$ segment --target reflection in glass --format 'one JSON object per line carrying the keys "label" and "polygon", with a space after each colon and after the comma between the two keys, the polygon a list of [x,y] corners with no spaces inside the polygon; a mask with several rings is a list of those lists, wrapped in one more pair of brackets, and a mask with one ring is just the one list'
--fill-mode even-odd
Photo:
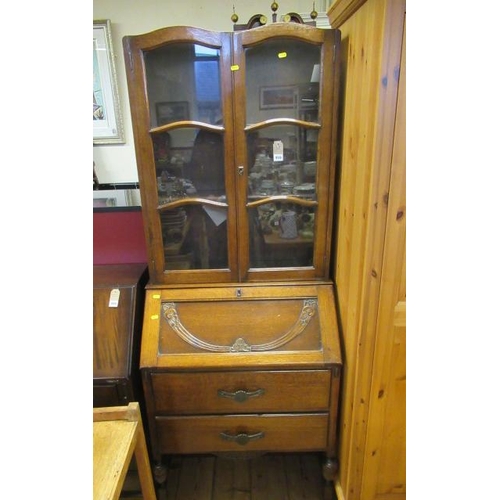
{"label": "reflection in glass", "polygon": [[181,269],[212,269],[228,267],[226,209],[211,207],[207,205],[190,205],[180,208],[163,211],[160,217],[161,221],[165,263],[166,270]]}
{"label": "reflection in glass", "polygon": [[247,124],[258,123],[273,118],[293,118],[310,120],[305,117],[305,113],[318,108],[318,87],[316,74],[320,69],[320,61],[321,49],[317,46],[305,42],[288,39],[277,39],[246,49],[246,90],[247,104],[246,108]]}
{"label": "reflection in glass", "polygon": [[[248,165],[250,166],[248,181],[248,195],[250,199],[266,196],[279,195],[292,195],[311,199],[315,199],[316,190],[315,186],[316,178],[316,162],[317,142],[312,142],[308,145],[303,141],[306,132],[304,127],[288,125],[273,125],[247,134]],[[283,159],[275,162],[274,147],[276,141],[283,143]],[[307,132],[317,132],[314,130],[307,130]],[[308,154],[304,154],[307,146]]]}
{"label": "reflection in glass", "polygon": [[[154,145],[159,206],[180,200],[192,201],[193,197],[225,202],[224,149],[223,136],[219,133],[198,128],[186,127],[171,130],[167,133],[156,133],[152,136]],[[194,204],[187,204],[173,210],[163,210],[160,215],[165,254],[165,269],[212,269],[228,267],[227,234],[227,208],[205,204],[201,199]]]}
{"label": "reflection in glass", "polygon": [[154,148],[158,194],[160,205],[187,197],[198,197],[221,200],[225,200],[224,151],[223,136],[216,132],[208,131],[198,128],[184,127],[161,133],[155,133],[152,138]]}
{"label": "reflection in glass", "polygon": [[315,209],[311,207],[304,207],[291,203],[278,203],[265,204],[249,210],[250,250],[250,264],[252,268],[304,267],[313,265],[313,245],[315,221]]}
{"label": "reflection in glass", "polygon": [[222,135],[215,132],[200,129],[195,138],[190,162],[188,164],[185,172],[187,177],[192,183],[196,189],[197,195],[209,198],[217,198],[225,195],[224,156],[224,144]]}
{"label": "reflection in glass", "polygon": [[213,124],[220,123],[222,115],[221,108],[220,73],[220,50],[191,43],[176,43],[163,46],[145,53],[146,76],[151,128],[178,121],[193,120]]}

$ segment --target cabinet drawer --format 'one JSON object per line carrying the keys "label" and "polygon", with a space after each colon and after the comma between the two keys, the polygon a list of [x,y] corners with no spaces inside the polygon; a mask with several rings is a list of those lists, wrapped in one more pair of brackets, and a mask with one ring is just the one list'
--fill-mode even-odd
{"label": "cabinet drawer", "polygon": [[328,414],[302,414],[287,415],[281,414],[265,415],[190,416],[186,417],[156,417],[159,444],[161,453],[170,454],[182,454],[248,451],[314,451],[324,449],[327,444]]}
{"label": "cabinet drawer", "polygon": [[330,384],[331,372],[327,370],[304,370],[296,371],[229,372],[195,373],[152,373],[151,379],[154,396],[156,413],[175,415],[186,414],[266,412],[328,411],[330,399]]}

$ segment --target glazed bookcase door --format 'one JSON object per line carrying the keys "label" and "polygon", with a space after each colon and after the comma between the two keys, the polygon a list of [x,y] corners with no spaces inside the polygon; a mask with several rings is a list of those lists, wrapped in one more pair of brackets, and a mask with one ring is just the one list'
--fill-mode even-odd
{"label": "glazed bookcase door", "polygon": [[217,33],[191,27],[169,27],[143,35],[124,37],[124,45],[128,84],[147,244],[151,284],[228,282],[237,280],[236,211],[236,196],[234,167],[230,61],[231,33]]}
{"label": "glazed bookcase door", "polygon": [[233,64],[234,101],[241,104],[235,107],[235,153],[238,172],[238,219],[239,261],[242,279],[248,281],[303,279],[327,279],[329,263],[332,231],[335,134],[333,117],[336,112],[338,81],[338,63],[335,59],[335,46],[339,44],[339,33],[334,30],[325,30],[293,24],[280,24],[235,33],[233,40],[234,59]]}
{"label": "glazed bookcase door", "polygon": [[192,27],[168,27],[147,34],[124,37],[125,58],[148,253],[151,285],[308,280],[328,280],[333,226],[333,194],[336,141],[336,116],[338,101],[338,62],[339,32],[289,23],[275,24],[236,33],[219,33]]}

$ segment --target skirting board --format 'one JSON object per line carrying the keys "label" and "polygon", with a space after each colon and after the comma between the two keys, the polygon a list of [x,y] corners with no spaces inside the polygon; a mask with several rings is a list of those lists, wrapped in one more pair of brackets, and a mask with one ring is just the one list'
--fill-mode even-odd
{"label": "skirting board", "polygon": [[337,478],[334,482],[334,487],[337,498],[337,500],[345,500],[345,499],[342,488],[338,479]]}

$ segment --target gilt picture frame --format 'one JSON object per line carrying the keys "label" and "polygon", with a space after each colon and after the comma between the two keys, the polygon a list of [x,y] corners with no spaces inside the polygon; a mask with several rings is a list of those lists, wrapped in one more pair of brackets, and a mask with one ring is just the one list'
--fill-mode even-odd
{"label": "gilt picture frame", "polygon": [[124,143],[124,129],[118,90],[115,57],[111,35],[111,20],[93,20],[93,145]]}

